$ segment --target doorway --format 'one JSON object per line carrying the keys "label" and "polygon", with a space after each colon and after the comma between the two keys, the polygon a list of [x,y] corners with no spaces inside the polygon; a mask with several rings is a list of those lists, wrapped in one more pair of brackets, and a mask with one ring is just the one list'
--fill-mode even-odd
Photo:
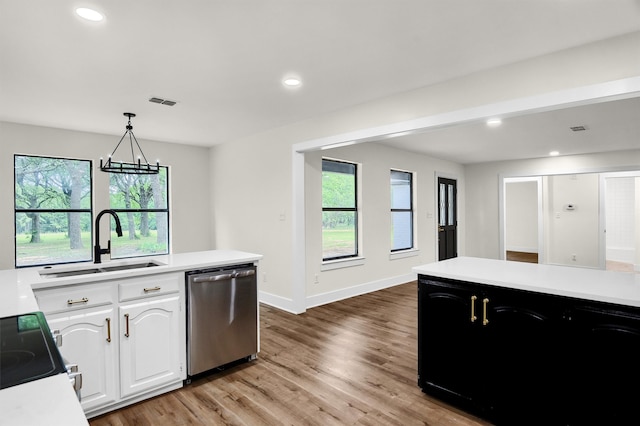
{"label": "doorway", "polygon": [[457,257],[457,181],[449,178],[438,177],[438,197],[437,201],[438,209],[438,260],[440,261],[452,258]]}

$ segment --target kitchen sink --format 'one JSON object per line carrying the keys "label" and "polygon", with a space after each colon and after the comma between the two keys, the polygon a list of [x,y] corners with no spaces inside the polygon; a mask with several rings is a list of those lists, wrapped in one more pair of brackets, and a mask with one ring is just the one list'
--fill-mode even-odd
{"label": "kitchen sink", "polygon": [[157,266],[161,266],[162,263],[151,261],[144,261],[146,262],[128,263],[122,263],[110,265],[108,264],[98,267],[71,269],[53,269],[45,268],[39,271],[40,276],[44,278],[57,278],[75,276],[117,271],[146,268]]}
{"label": "kitchen sink", "polygon": [[101,271],[105,272],[125,270],[131,269],[144,268],[158,266],[160,265],[158,263],[150,262],[145,262],[143,263],[125,264],[113,266],[103,266],[99,268]]}

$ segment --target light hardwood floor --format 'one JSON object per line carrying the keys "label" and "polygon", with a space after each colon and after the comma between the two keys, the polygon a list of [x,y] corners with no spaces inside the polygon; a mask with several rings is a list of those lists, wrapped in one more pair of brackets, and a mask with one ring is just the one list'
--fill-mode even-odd
{"label": "light hardwood floor", "polygon": [[90,426],[121,425],[396,425],[468,426],[489,424],[423,394],[417,384],[417,292],[416,281],[387,289],[310,309],[305,314],[293,315],[265,305],[260,305],[261,335],[261,350],[257,359],[199,379],[181,389],[90,420]]}

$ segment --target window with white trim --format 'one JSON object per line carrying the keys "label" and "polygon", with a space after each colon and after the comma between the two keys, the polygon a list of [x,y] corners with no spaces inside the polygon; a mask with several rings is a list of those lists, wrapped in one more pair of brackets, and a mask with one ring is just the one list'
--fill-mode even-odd
{"label": "window with white trim", "polygon": [[326,261],[358,257],[358,217],[357,194],[357,164],[327,159],[322,159],[322,251],[323,261]]}
{"label": "window with white trim", "polygon": [[391,222],[391,252],[411,249],[414,247],[413,234],[413,174],[410,172],[391,170],[390,175]]}

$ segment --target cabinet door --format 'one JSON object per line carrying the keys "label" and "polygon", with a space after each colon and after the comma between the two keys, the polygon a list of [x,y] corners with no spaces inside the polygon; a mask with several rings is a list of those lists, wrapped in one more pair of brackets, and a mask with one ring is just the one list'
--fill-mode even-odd
{"label": "cabinet door", "polygon": [[483,367],[475,358],[478,348],[478,331],[471,312],[474,293],[471,288],[432,280],[420,277],[419,281],[418,324],[418,377],[419,385],[426,393],[451,401],[466,408],[475,409],[475,397],[478,393],[479,378]]}
{"label": "cabinet door", "polygon": [[540,425],[566,424],[564,414],[566,405],[564,398],[568,381],[564,361],[562,316],[564,311],[563,300],[554,296],[508,289],[492,288],[479,299],[481,337],[477,348],[478,354],[474,358],[481,369],[482,391],[479,395],[491,419],[499,424]]}
{"label": "cabinet door", "polygon": [[179,295],[171,297],[120,306],[121,387],[121,397],[125,397],[156,388],[181,379],[180,346],[180,304]]}
{"label": "cabinet door", "polygon": [[52,330],[59,330],[62,337],[62,344],[60,350],[66,362],[77,364],[79,370],[82,374],[81,404],[85,412],[110,404],[116,400],[118,371],[117,364],[117,339],[115,325],[114,308],[110,306],[102,309],[85,312],[84,310],[76,311],[71,315],[55,315],[47,316],[47,320]]}
{"label": "cabinet door", "polygon": [[636,390],[640,379],[640,369],[637,364],[640,351],[640,309],[602,304],[582,305],[574,310],[570,321],[573,339],[570,363],[574,372],[572,390],[568,395],[572,409],[572,424],[638,424],[638,394]]}

